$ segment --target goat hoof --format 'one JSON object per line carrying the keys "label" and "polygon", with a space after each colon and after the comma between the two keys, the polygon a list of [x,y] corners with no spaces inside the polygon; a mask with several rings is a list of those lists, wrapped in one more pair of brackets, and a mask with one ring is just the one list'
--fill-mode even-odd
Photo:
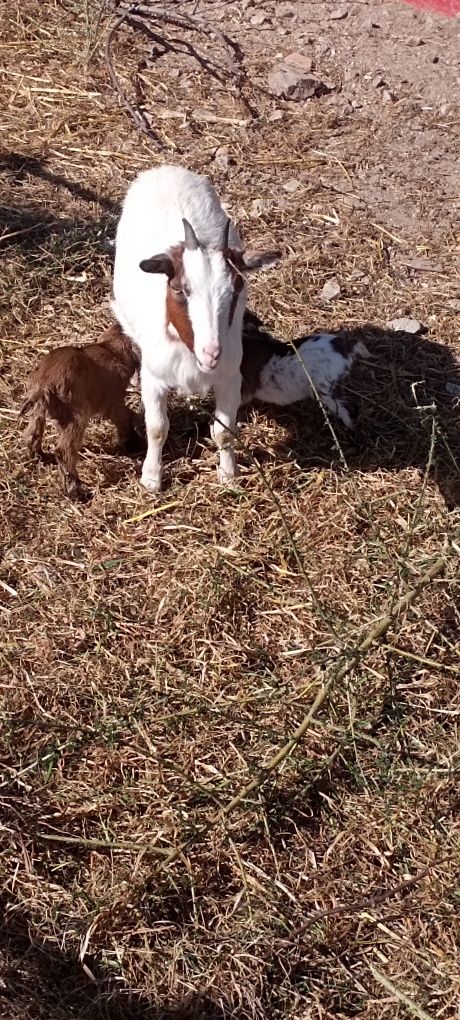
{"label": "goat hoof", "polygon": [[81,483],[75,483],[67,486],[67,494],[71,500],[75,502],[86,503],[90,501],[92,497],[92,493],[89,488]]}
{"label": "goat hoof", "polygon": [[227,471],[222,468],[218,467],[217,472],[218,482],[222,485],[230,485],[237,476],[238,472],[236,468],[231,472]]}
{"label": "goat hoof", "polygon": [[140,480],[142,485],[146,490],[152,494],[158,494],[161,490],[161,479],[143,475]]}

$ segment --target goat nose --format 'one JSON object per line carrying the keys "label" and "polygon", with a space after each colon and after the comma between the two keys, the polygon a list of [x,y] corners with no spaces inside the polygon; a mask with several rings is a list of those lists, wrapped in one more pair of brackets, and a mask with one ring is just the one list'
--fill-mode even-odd
{"label": "goat nose", "polygon": [[211,363],[216,364],[220,357],[221,353],[221,349],[217,346],[203,348],[203,353],[205,358]]}

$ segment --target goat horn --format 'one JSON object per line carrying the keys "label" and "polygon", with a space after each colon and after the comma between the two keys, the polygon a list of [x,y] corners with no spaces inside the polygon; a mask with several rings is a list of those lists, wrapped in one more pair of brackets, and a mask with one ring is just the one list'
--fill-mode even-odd
{"label": "goat horn", "polygon": [[219,247],[222,250],[226,250],[229,245],[229,236],[230,224],[231,222],[229,217],[227,217],[225,224],[222,231]]}
{"label": "goat horn", "polygon": [[199,248],[199,243],[193,228],[189,222],[184,217],[182,220],[184,228],[185,241],[185,245],[186,249],[191,250],[195,250]]}

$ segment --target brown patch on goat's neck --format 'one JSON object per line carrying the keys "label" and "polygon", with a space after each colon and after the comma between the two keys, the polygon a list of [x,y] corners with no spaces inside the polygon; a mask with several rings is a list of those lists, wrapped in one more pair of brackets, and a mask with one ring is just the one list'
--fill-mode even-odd
{"label": "brown patch on goat's neck", "polygon": [[194,336],[192,324],[189,316],[187,299],[184,292],[184,267],[183,263],[184,243],[172,247],[169,252],[174,268],[174,276],[168,282],[166,300],[166,325],[174,328],[180,339],[192,353],[194,349]]}
{"label": "brown patch on goat's neck", "polygon": [[186,345],[189,350],[194,351],[194,336],[192,324],[188,312],[187,300],[183,301],[181,297],[175,295],[170,284],[168,284],[166,302],[166,318],[167,326],[172,326],[176,331],[180,340]]}

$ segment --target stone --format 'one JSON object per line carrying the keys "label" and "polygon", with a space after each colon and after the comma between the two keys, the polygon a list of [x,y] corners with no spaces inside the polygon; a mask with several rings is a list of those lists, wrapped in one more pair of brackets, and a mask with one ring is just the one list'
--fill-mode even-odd
{"label": "stone", "polygon": [[330,20],[336,20],[336,21],[345,19],[349,13],[349,9],[346,7],[344,7],[340,4],[333,10],[329,16]]}
{"label": "stone", "polygon": [[389,325],[395,332],[403,332],[415,335],[424,331],[422,325],[418,320],[407,317],[403,317],[392,320]]}
{"label": "stone", "polygon": [[301,187],[301,183],[295,178],[291,178],[285,182],[282,186],[285,191],[289,193],[293,193]]}
{"label": "stone", "polygon": [[253,200],[251,204],[250,211],[251,216],[258,218],[265,213],[269,211],[270,207],[270,202],[262,198],[258,198]]}
{"label": "stone", "polygon": [[218,168],[222,170],[227,170],[229,166],[230,160],[228,149],[224,146],[220,146],[216,151],[214,157],[214,161]]}
{"label": "stone", "polygon": [[301,101],[332,92],[332,86],[307,74],[303,70],[292,65],[281,63],[274,66],[268,76],[268,85],[273,94],[281,98],[297,101]]}
{"label": "stone", "polygon": [[250,22],[253,27],[259,27],[271,20],[269,14],[263,10],[259,10],[251,17]]}
{"label": "stone", "polygon": [[340,284],[336,278],[332,278],[332,279],[326,282],[323,287],[320,293],[320,297],[325,300],[329,301],[333,300],[339,296],[341,292]]}
{"label": "stone", "polygon": [[290,53],[284,57],[283,64],[293,67],[308,74],[312,69],[312,58],[306,54],[296,51]]}
{"label": "stone", "polygon": [[403,264],[409,268],[417,271],[432,272],[438,272],[442,271],[442,265],[438,262],[433,261],[426,257],[417,257],[419,256],[408,259],[403,259]]}

